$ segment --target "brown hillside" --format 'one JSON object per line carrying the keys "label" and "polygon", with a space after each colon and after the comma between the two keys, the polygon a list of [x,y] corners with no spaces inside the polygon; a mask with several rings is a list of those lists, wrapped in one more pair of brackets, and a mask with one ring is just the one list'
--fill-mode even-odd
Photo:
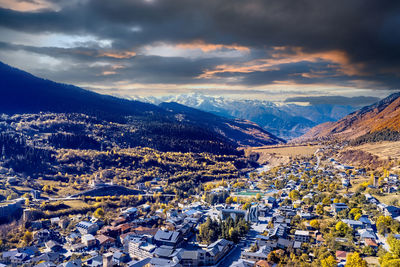
{"label": "brown hillside", "polygon": [[336,122],[324,123],[313,128],[307,133],[296,140],[296,141],[319,140],[324,140],[333,138],[351,140],[369,133],[386,129],[397,131],[400,131],[400,93],[396,93],[372,105],[363,108],[351,114]]}

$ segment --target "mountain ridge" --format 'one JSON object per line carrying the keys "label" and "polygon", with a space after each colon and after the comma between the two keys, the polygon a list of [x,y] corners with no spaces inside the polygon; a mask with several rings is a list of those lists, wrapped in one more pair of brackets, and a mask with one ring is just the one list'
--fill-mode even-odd
{"label": "mountain ridge", "polygon": [[363,138],[367,140],[366,135],[377,135],[378,132],[386,131],[393,132],[400,132],[400,92],[396,92],[385,98],[371,105],[362,108],[354,112],[335,122],[328,122],[317,126],[313,128],[303,136],[299,137],[296,141],[321,140],[331,138],[335,138],[341,140],[355,140],[359,138]]}
{"label": "mountain ridge", "polygon": [[162,102],[174,102],[229,118],[235,118],[248,120],[254,122],[270,133],[281,138],[288,140],[300,136],[313,127],[323,122],[330,121],[335,121],[350,113],[356,109],[352,106],[323,104],[306,106],[289,103],[283,103],[279,105],[273,102],[264,100],[240,100],[221,97],[215,97],[198,93],[191,93],[172,96],[150,97],[132,97],[135,99],[150,103],[158,104]]}
{"label": "mountain ridge", "polygon": [[[276,138],[254,124],[236,125],[237,130],[219,126],[228,119],[216,116],[213,123],[202,121],[191,116],[191,120],[180,121],[179,113],[151,104],[138,101],[119,98],[107,95],[103,95],[71,85],[62,84],[39,78],[29,73],[9,66],[0,62],[0,113],[11,114],[23,114],[44,112],[57,113],[80,113],[95,117],[101,121],[108,121],[130,126],[130,131],[135,131],[128,140],[132,146],[152,146],[152,148],[168,150],[196,151],[201,152],[202,147],[207,151],[232,151],[239,146],[275,144],[283,142],[283,140]],[[258,133],[264,134],[254,137],[251,132],[248,132],[247,127],[252,127]]]}

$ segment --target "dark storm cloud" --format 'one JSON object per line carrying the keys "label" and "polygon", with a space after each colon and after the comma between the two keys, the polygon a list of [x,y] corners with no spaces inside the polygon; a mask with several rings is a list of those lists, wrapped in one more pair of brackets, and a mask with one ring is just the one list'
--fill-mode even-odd
{"label": "dark storm cloud", "polygon": [[[276,70],[272,72],[257,72],[243,76],[242,84],[258,84],[263,81],[280,80],[293,75],[299,83],[313,83],[324,81],[342,84],[352,79],[378,82],[383,86],[397,89],[400,85],[398,74],[400,70],[400,30],[400,1],[352,0],[300,0],[296,1],[286,0],[202,0],[155,0],[149,1],[113,0],[87,0],[60,7],[58,11],[45,9],[29,12],[22,12],[6,9],[0,9],[0,26],[19,31],[34,33],[44,33],[87,34],[103,39],[111,40],[113,49],[131,49],[158,42],[176,43],[189,42],[200,39],[207,43],[222,44],[237,44],[250,47],[258,50],[275,46],[300,47],[307,53],[322,53],[334,50],[344,51],[349,64],[355,65],[359,73],[355,74],[344,74],[340,77],[322,79],[317,77],[311,78],[296,76],[297,71],[290,73],[288,68],[282,66],[282,71]],[[202,68],[211,68],[210,63]],[[189,71],[188,74],[198,73]],[[63,3],[57,0],[56,4]]]}
{"label": "dark storm cloud", "polygon": [[[63,81],[65,73],[68,73],[68,78],[70,82],[76,82],[80,83],[89,81],[93,82],[110,81],[117,82],[123,80],[128,80],[133,83],[171,83],[175,84],[199,82],[192,78],[198,76],[203,72],[203,68],[211,68],[216,64],[221,64],[223,60],[211,58],[192,59],[180,57],[166,57],[137,55],[124,58],[115,58],[118,54],[102,52],[100,48],[96,49],[92,48],[79,47],[73,48],[39,47],[11,44],[0,41],[0,49],[15,51],[22,50],[44,55],[67,59],[73,59],[81,64],[74,64],[69,69],[67,64],[61,73],[56,70],[43,71],[43,76],[51,79]],[[109,64],[91,66],[89,65],[97,59]]]}
{"label": "dark storm cloud", "polygon": [[308,103],[312,105],[318,105],[327,104],[340,105],[363,106],[372,104],[377,102],[381,99],[380,98],[374,97],[368,97],[362,96],[354,97],[332,96],[317,96],[313,97],[309,96],[311,97],[294,97],[288,98],[284,101],[287,102],[301,102]]}

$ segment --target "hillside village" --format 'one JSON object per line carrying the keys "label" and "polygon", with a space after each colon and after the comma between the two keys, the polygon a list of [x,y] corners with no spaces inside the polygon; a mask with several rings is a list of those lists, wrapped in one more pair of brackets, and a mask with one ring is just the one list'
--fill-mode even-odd
{"label": "hillside village", "polygon": [[[4,266],[170,266],[276,266],[280,265],[303,266],[349,266],[384,265],[385,259],[393,258],[400,240],[400,209],[397,202],[381,203],[378,199],[381,194],[396,195],[400,184],[397,174],[385,171],[380,176],[375,172],[342,164],[329,156],[336,147],[330,145],[318,149],[311,157],[298,158],[287,165],[283,165],[270,169],[262,168],[249,172],[241,178],[216,180],[204,183],[196,194],[181,198],[164,192],[165,180],[156,178],[149,182],[135,184],[136,190],[119,196],[72,195],[62,198],[49,198],[45,192],[48,188],[33,190],[19,198],[2,202],[0,216],[14,212],[17,219],[20,215],[18,231],[3,226],[0,230],[2,237],[2,252],[0,260]],[[91,182],[89,192],[128,189],[102,180],[98,177]],[[76,211],[59,212],[59,207],[77,200],[80,206],[91,204],[90,208]],[[10,176],[6,184],[19,187],[20,180]],[[39,208],[47,211],[38,215]]]}

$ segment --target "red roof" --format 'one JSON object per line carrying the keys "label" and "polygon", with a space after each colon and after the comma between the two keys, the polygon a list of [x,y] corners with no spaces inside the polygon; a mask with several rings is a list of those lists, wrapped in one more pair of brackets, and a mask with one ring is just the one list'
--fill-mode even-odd
{"label": "red roof", "polygon": [[115,241],[115,239],[107,236],[105,235],[99,235],[95,237],[97,238],[95,239],[99,240],[100,245],[101,245],[107,242],[112,243],[116,242]]}
{"label": "red roof", "polygon": [[365,238],[364,241],[367,246],[374,247],[378,247],[378,245],[375,240],[369,238]]}
{"label": "red roof", "polygon": [[123,232],[124,232],[130,229],[132,227],[130,225],[126,223],[127,224],[122,224],[117,227],[117,229],[119,229]]}
{"label": "red roof", "polygon": [[338,260],[342,259],[346,259],[347,253],[346,251],[336,251],[336,257]]}
{"label": "red roof", "polygon": [[142,234],[147,234],[153,236],[155,235],[158,230],[157,228],[151,228],[139,226],[139,227],[132,229],[132,231],[133,231],[137,234],[144,235]]}
{"label": "red roof", "polygon": [[260,260],[256,262],[256,266],[259,267],[271,267],[274,265],[265,260]]}
{"label": "red roof", "polygon": [[316,236],[316,240],[320,242],[324,242],[325,240],[322,235],[323,234],[319,234]]}

